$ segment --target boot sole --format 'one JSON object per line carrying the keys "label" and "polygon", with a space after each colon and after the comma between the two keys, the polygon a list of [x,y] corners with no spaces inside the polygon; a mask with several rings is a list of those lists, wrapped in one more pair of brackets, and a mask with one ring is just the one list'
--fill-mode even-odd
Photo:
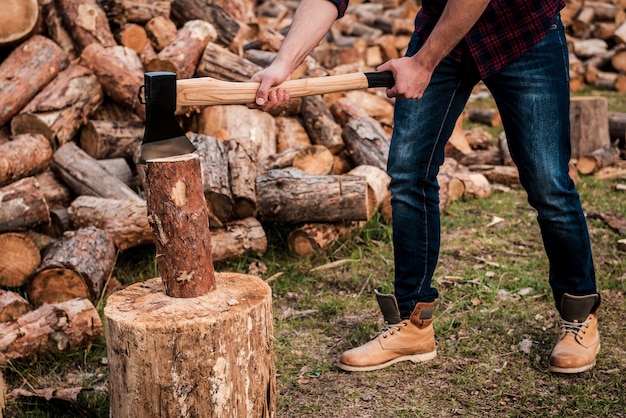
{"label": "boot sole", "polygon": [[372,371],[382,369],[390,366],[396,363],[404,361],[410,361],[414,363],[426,362],[431,360],[435,358],[437,353],[436,350],[431,352],[422,354],[411,355],[401,356],[383,363],[375,365],[365,366],[354,366],[345,364],[339,361],[337,365],[340,369],[347,371],[363,372],[368,371]]}
{"label": "boot sole", "polygon": [[[593,368],[596,364],[596,359],[590,364],[574,368],[563,368],[555,366],[549,366],[548,369],[549,372],[559,373],[566,374],[575,374],[584,372],[589,370]],[[596,356],[600,350],[600,343],[596,350]]]}

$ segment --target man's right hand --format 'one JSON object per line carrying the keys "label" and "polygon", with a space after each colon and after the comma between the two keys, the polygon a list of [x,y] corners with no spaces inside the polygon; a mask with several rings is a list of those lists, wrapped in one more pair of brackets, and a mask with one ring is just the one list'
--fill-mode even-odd
{"label": "man's right hand", "polygon": [[255,103],[248,105],[249,108],[267,111],[271,110],[272,108],[289,100],[289,91],[285,89],[279,88],[269,90],[273,87],[278,85],[287,79],[289,75],[288,69],[282,67],[278,64],[273,64],[266,68],[256,73],[251,77],[250,81],[260,83],[255,99]]}

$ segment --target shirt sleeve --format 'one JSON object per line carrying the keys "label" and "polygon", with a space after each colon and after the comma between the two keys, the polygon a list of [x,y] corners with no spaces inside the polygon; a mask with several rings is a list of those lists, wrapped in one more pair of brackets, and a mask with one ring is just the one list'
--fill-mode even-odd
{"label": "shirt sleeve", "polygon": [[348,6],[349,0],[328,0],[330,1],[337,7],[338,13],[338,19],[344,16],[345,13]]}

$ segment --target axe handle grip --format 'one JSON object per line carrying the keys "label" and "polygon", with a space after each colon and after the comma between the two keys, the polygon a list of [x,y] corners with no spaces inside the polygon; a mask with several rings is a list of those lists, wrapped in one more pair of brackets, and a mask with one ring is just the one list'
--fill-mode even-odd
{"label": "axe handle grip", "polygon": [[[260,82],[227,82],[208,77],[180,80],[176,81],[177,97],[177,106],[198,106],[254,103]],[[372,72],[370,73],[358,73],[310,78],[306,79],[287,80],[273,89],[283,88],[288,90],[292,98],[323,94],[376,87],[393,87],[393,75],[388,72]]]}

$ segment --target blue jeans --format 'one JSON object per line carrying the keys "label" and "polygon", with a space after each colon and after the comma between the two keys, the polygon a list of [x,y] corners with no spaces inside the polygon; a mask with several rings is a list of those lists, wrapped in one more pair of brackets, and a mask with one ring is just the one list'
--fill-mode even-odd
{"label": "blue jeans", "polygon": [[[564,292],[576,295],[596,293],[595,275],[587,226],[577,191],[568,173],[571,154],[569,116],[569,79],[567,47],[562,23],[558,20],[543,40],[520,58],[499,72],[484,79],[498,107],[513,159],[519,170],[521,184],[527,192],[529,204],[539,213],[537,217],[550,266],[549,280],[557,306]],[[459,63],[446,57],[437,68],[423,97],[417,100],[397,99],[395,106],[395,124],[388,161],[388,171],[391,177],[395,271],[394,291],[403,317],[408,317],[416,303],[432,301],[438,297],[438,291],[431,286],[440,248],[440,220],[437,175],[444,158],[444,147],[479,78],[477,71],[469,59]],[[414,54],[422,44],[414,34],[406,54]]]}

